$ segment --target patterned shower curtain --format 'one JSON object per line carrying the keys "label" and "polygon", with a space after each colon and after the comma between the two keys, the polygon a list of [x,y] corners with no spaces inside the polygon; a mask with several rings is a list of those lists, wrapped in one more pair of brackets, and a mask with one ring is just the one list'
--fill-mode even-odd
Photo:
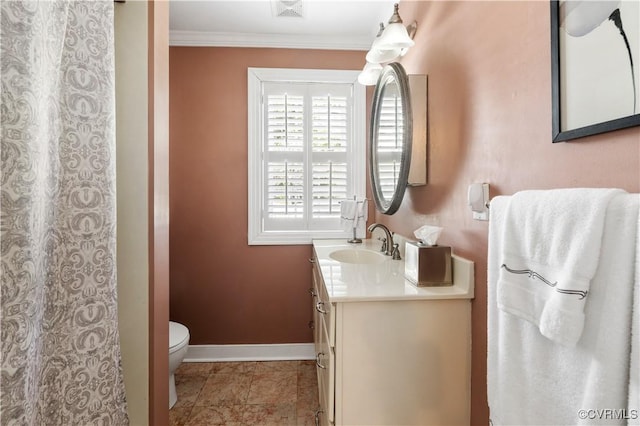
{"label": "patterned shower curtain", "polygon": [[128,425],[121,367],[117,314],[115,251],[115,121],[113,0],[83,1],[2,1],[1,5],[0,53],[1,89],[1,185],[0,190],[1,234],[1,335],[0,424],[7,425]]}

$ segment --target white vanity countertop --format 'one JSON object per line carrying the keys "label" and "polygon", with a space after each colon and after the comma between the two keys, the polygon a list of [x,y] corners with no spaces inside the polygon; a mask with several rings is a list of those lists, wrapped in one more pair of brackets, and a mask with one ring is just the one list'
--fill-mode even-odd
{"label": "white vanity countertop", "polygon": [[331,258],[330,255],[333,251],[345,249],[380,251],[381,244],[378,240],[366,239],[360,244],[349,244],[345,239],[313,240],[314,255],[319,267],[331,302],[346,302],[402,300],[449,299],[470,299],[474,297],[474,283],[473,262],[453,255],[453,275],[454,285],[442,287],[418,287],[404,278],[404,260],[392,260],[389,255],[383,262],[375,264],[363,264],[343,263]]}

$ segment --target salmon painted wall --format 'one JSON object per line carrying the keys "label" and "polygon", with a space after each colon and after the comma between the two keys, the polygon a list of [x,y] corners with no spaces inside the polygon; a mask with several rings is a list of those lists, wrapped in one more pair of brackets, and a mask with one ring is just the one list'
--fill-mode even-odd
{"label": "salmon painted wall", "polygon": [[247,246],[247,67],[339,69],[362,69],[365,52],[306,50],[197,47],[171,47],[170,52],[170,261],[171,268],[170,301],[170,319],[184,323],[191,331],[191,344],[252,344],[313,342],[308,322],[311,318],[311,305],[308,290],[311,285],[310,259],[312,251],[310,245],[288,246]]}
{"label": "salmon painted wall", "polygon": [[568,187],[619,187],[631,192],[640,192],[640,127],[581,139],[570,143],[551,144],[550,11],[547,1],[513,2],[441,2],[419,2],[403,1],[400,5],[400,13],[406,24],[415,20],[420,24],[415,38],[416,44],[401,61],[408,74],[428,74],[429,142],[429,185],[409,189],[398,212],[393,216],[376,215],[375,221],[384,222],[393,230],[403,235],[411,236],[414,229],[435,219],[445,228],[441,243],[452,246],[457,254],[475,261],[476,297],[473,302],[472,351],[472,425],[488,424],[488,411],[486,397],[486,316],[487,222],[474,221],[466,204],[467,185],[474,182],[486,182],[491,184],[491,196],[512,194],[520,190]]}
{"label": "salmon painted wall", "polygon": [[[415,19],[419,24],[415,45],[401,61],[409,73],[429,75],[429,185],[409,189],[399,211],[394,216],[375,215],[375,220],[406,236],[426,222],[437,220],[445,229],[441,243],[453,246],[455,252],[476,262],[476,295],[473,306],[472,425],[488,424],[486,393],[486,314],[487,222],[474,221],[466,204],[467,186],[473,182],[490,182],[492,196],[536,188],[582,187],[619,187],[631,192],[640,192],[640,127],[585,138],[569,143],[551,144],[550,18],[548,2],[535,1],[527,2],[413,2],[404,0],[400,6],[400,14],[407,23]],[[364,53],[358,52],[283,51],[263,49],[192,48],[175,47],[170,50],[171,317],[190,326],[193,344],[244,343],[283,343],[312,341],[306,325],[310,315],[308,304],[309,269],[306,260],[311,253],[309,246],[273,247],[246,246],[246,157],[246,67],[316,67],[360,69]]]}

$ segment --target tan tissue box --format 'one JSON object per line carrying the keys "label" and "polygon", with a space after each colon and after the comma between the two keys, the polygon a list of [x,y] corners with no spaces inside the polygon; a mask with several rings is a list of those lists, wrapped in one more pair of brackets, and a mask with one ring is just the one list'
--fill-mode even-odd
{"label": "tan tissue box", "polygon": [[406,242],[405,251],[405,277],[414,284],[418,286],[448,286],[453,285],[451,247],[438,245],[432,246],[425,245],[415,242]]}

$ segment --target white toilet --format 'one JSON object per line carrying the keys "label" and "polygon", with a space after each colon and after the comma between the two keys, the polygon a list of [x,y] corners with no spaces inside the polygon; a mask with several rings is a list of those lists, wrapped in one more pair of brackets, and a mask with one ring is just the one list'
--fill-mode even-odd
{"label": "white toilet", "polygon": [[170,321],[169,326],[169,408],[172,408],[177,401],[177,397],[174,374],[176,370],[182,362],[188,349],[189,337],[190,339],[189,330],[185,326],[179,323]]}

